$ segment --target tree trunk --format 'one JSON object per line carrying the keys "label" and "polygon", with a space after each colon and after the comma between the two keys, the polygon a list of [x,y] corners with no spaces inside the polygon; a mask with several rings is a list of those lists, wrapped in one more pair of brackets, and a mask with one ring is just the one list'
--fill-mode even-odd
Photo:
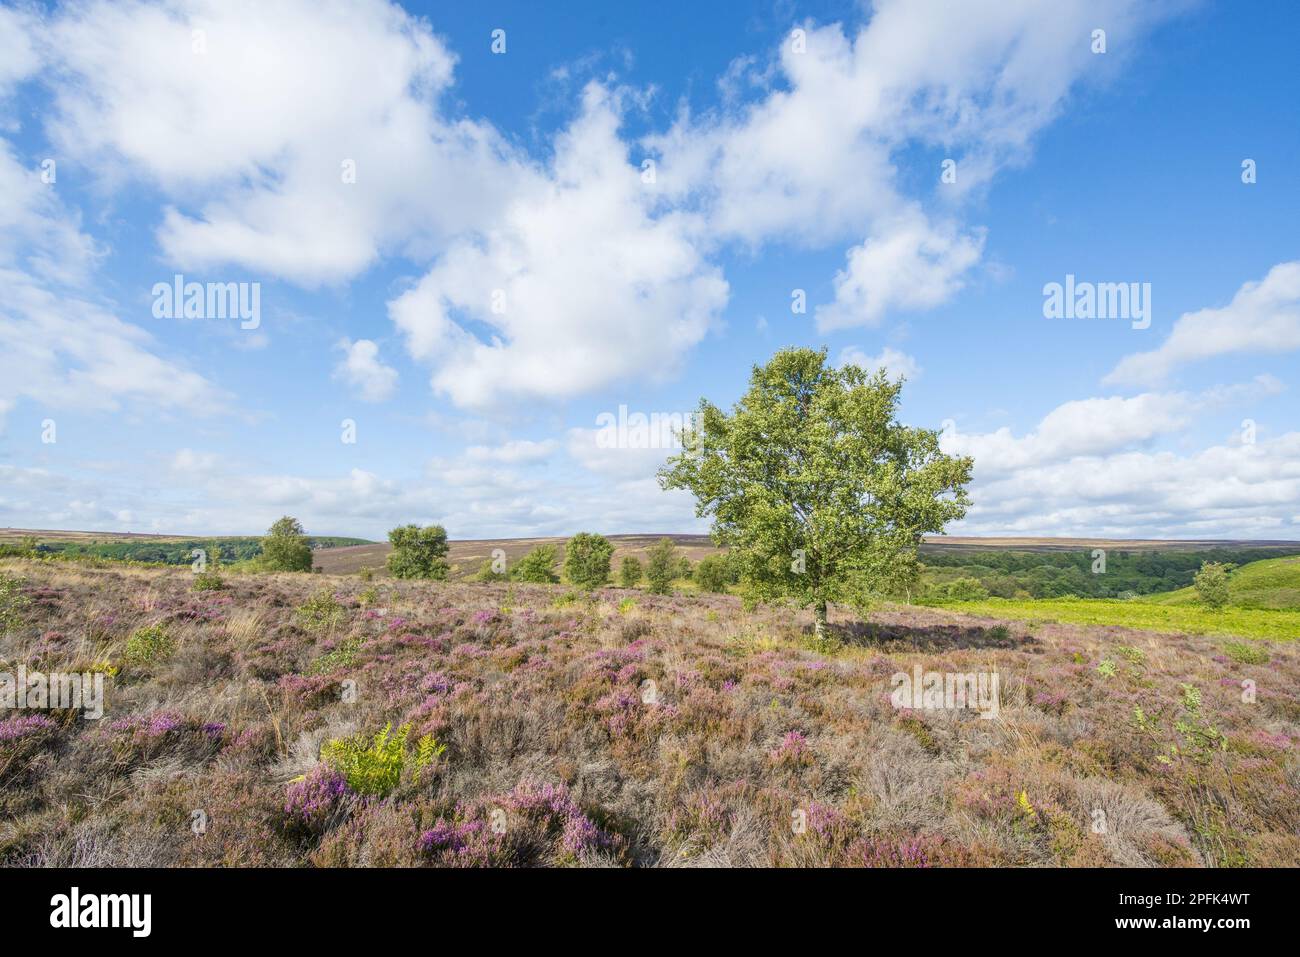
{"label": "tree trunk", "polygon": [[819,639],[825,636],[828,621],[827,604],[825,600],[819,600],[814,607],[814,625],[815,637]]}

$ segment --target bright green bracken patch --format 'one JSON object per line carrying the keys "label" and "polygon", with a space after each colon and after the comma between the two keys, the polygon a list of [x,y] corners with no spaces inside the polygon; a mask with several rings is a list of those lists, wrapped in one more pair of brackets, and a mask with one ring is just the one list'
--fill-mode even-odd
{"label": "bright green bracken patch", "polygon": [[[411,725],[405,723],[394,732],[390,722],[370,740],[363,736],[330,740],[322,747],[321,758],[345,777],[350,788],[360,794],[385,796],[397,787],[408,761],[406,744]],[[445,745],[439,743],[430,735],[424,735],[417,741],[415,753],[410,759],[410,765],[417,771],[429,766],[445,751]]]}

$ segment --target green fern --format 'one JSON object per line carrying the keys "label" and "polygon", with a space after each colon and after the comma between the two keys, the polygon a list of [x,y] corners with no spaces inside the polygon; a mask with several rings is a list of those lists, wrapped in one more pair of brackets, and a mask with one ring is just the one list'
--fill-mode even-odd
{"label": "green fern", "polygon": [[[393,791],[401,781],[407,757],[407,741],[411,728],[409,722],[394,730],[390,722],[370,740],[363,735],[331,740],[322,747],[321,758],[345,777],[350,788],[360,794],[385,796]],[[445,750],[445,745],[438,743],[432,735],[426,734],[418,740],[412,765],[417,772],[431,765]]]}

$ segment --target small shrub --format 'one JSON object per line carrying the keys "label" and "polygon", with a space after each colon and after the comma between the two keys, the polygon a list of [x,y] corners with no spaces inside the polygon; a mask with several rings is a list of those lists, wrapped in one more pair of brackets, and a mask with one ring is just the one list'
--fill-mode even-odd
{"label": "small shrub", "polygon": [[193,591],[215,591],[227,588],[226,583],[220,572],[219,564],[214,561],[209,564],[205,570],[196,574],[192,586]]}
{"label": "small shrub", "polygon": [[344,776],[329,766],[323,764],[315,767],[306,775],[290,784],[286,795],[285,810],[291,825],[302,828],[312,834],[323,834],[338,816],[341,808],[351,791]]}
{"label": "small shrub", "polygon": [[839,639],[828,633],[824,633],[819,636],[814,633],[810,633],[802,636],[800,643],[806,649],[822,655],[833,655],[843,649],[844,643]]}
{"label": "small shrub", "polygon": [[0,635],[21,627],[24,612],[30,605],[30,600],[21,590],[22,580],[15,577],[0,573]]}
{"label": "small shrub", "polygon": [[695,574],[695,579],[700,588],[704,591],[716,593],[726,593],[729,574],[729,564],[724,555],[710,555],[702,558],[696,567]]}
{"label": "small shrub", "polygon": [[350,637],[341,641],[330,651],[318,658],[307,671],[308,675],[319,675],[328,674],[336,670],[349,667],[353,664],[364,640],[359,637]]}
{"label": "small shrub", "polygon": [[579,587],[589,589],[600,587],[608,581],[613,547],[606,537],[596,534],[583,532],[575,535],[566,543],[564,569],[569,582]]}
{"label": "small shrub", "polygon": [[442,526],[434,525],[423,527],[413,524],[409,524],[391,529],[388,536],[392,548],[386,560],[389,571],[397,579],[413,579],[446,580],[450,567],[445,559],[449,549],[446,530]]}
{"label": "small shrub", "polygon": [[978,579],[971,577],[962,577],[945,584],[932,586],[930,596],[941,601],[977,601],[989,598],[989,592]]}
{"label": "small shrub", "polygon": [[546,584],[559,582],[554,570],[557,559],[557,551],[555,545],[538,545],[516,563],[511,573],[511,578],[519,582]]}
{"label": "small shrub", "polygon": [[305,603],[297,608],[295,613],[300,625],[308,631],[320,631],[331,630],[339,624],[345,611],[330,588],[326,587],[318,591]]}
{"label": "small shrub", "polygon": [[131,635],[126,644],[125,655],[127,661],[132,664],[152,664],[167,658],[175,651],[175,640],[159,625],[139,628]]}
{"label": "small shrub", "polygon": [[506,572],[497,570],[495,559],[485,559],[473,579],[479,582],[503,582],[507,580],[508,576]]}
{"label": "small shrub", "polygon": [[374,570],[369,566],[364,566],[358,570],[358,575],[361,580],[368,583],[372,581],[374,577]]}
{"label": "small shrub", "polygon": [[581,602],[583,597],[578,591],[570,590],[552,600],[552,607],[558,609],[572,606]]}
{"label": "small shrub", "polygon": [[1256,644],[1241,642],[1226,642],[1223,646],[1224,653],[1234,661],[1244,664],[1262,665],[1268,663],[1271,657],[1268,651]]}
{"label": "small shrub", "polygon": [[636,587],[640,582],[643,576],[642,563],[635,556],[626,556],[621,563],[619,579],[621,585],[626,588]]}
{"label": "small shrub", "polygon": [[312,551],[302,525],[296,518],[284,516],[273,524],[261,544],[260,566],[271,571],[311,571],[313,564]]}

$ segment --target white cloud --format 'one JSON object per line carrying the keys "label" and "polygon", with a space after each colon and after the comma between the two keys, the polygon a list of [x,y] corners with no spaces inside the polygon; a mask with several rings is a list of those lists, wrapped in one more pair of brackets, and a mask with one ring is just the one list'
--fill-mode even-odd
{"label": "white cloud", "polygon": [[884,368],[890,379],[905,378],[913,382],[922,371],[915,358],[891,347],[886,346],[878,356],[868,355],[856,346],[848,346],[839,353],[838,365],[842,366],[850,364],[855,365],[869,373],[874,373],[877,369]]}
{"label": "white cloud", "polygon": [[1136,451],[1084,457],[1024,468],[979,485],[969,517],[948,531],[958,534],[1012,534],[1103,537],[1300,538],[1300,521],[1289,510],[1300,497],[1300,434],[1295,432],[1253,445],[1214,446],[1193,454]]}
{"label": "white cloud", "polygon": [[976,477],[1016,471],[1086,456],[1107,455],[1147,444],[1158,437],[1183,430],[1205,410],[1255,397],[1277,394],[1282,385],[1271,377],[1262,376],[1249,384],[1211,389],[1198,395],[1183,393],[1146,393],[1132,397],[1091,398],[1063,403],[1047,414],[1034,430],[1019,438],[1005,427],[990,433],[962,434],[952,426],[941,433],[941,448],[950,454],[969,455],[976,460]]}
{"label": "white cloud", "polygon": [[[1025,162],[1033,137],[1060,112],[1071,88],[1080,80],[1107,75],[1141,27],[1165,14],[1164,8],[1121,0],[1067,0],[1046,4],[1031,0],[984,0],[955,4],[934,0],[877,0],[867,23],[853,34],[840,25],[804,26],[806,45],[801,53],[789,37],[782,44],[777,62],[766,67],[739,60],[726,75],[727,90],[748,84],[768,91],[754,103],[727,100],[724,109],[696,117],[685,110],[667,133],[646,137],[647,146],[663,155],[659,179],[665,196],[704,211],[712,235],[755,245],[772,240],[820,246],[850,237],[869,237],[847,253],[848,266],[836,279],[836,301],[818,312],[820,330],[875,324],[889,311],[932,308],[953,295],[982,253],[983,233],[948,221],[935,226],[915,201],[902,194],[894,156],[911,145],[944,149],[957,163],[957,183],[940,185],[937,163],[933,175],[938,202],[954,201],[984,186],[1004,166]],[[1089,51],[1091,31],[1101,24],[1108,32],[1108,54],[1100,58]]]}
{"label": "white cloud", "polygon": [[173,455],[171,463],[172,470],[183,475],[201,475],[212,471],[219,465],[220,457],[212,453],[204,453],[183,447]]}
{"label": "white cloud", "polygon": [[[570,457],[588,471],[614,480],[653,480],[657,471],[670,455],[676,454],[680,449],[663,447],[665,437],[648,432],[653,438],[643,441],[631,441],[621,445],[617,442],[610,442],[602,436],[602,429],[572,428],[568,432],[566,447]],[[647,447],[657,443],[660,447]]]}
{"label": "white cloud", "polygon": [[157,409],[181,409],[206,414],[227,397],[200,375],[157,354],[152,335],[117,317],[109,306],[87,290],[100,254],[92,241],[80,229],[77,217],[63,208],[51,186],[42,182],[37,171],[21,167],[7,141],[0,139],[0,198],[0,338],[0,411],[11,409],[19,398],[30,399],[49,409],[72,408],[113,411],[126,399]]}
{"label": "white cloud", "polygon": [[817,327],[822,333],[850,327],[878,325],[887,313],[928,309],[948,301],[963,285],[966,272],[979,261],[984,243],[984,232],[980,229],[969,235],[959,234],[954,226],[935,228],[920,215],[912,215],[884,224],[879,235],[848,251],[846,268],[835,275],[835,301],[815,309]]}
{"label": "white cloud", "polygon": [[1235,353],[1282,353],[1300,349],[1300,260],[1275,265],[1262,280],[1245,283],[1226,307],[1201,309],[1181,316],[1164,342],[1157,349],[1127,356],[1105,378],[1105,384],[1149,386],[1164,382],[1179,366],[1217,356]]}
{"label": "white cloud", "polygon": [[32,42],[38,25],[33,15],[23,10],[0,7],[0,96],[7,95],[12,86],[30,76],[40,66],[40,59]]}
{"label": "white cloud", "polygon": [[[729,297],[727,283],[696,247],[697,220],[679,213],[651,214],[653,197],[628,159],[626,145],[619,139],[620,107],[615,96],[596,84],[586,87],[581,115],[558,138],[553,166],[528,190],[514,197],[501,219],[487,221],[483,239],[454,242],[419,284],[389,304],[390,316],[405,336],[412,356],[433,366],[432,387],[461,407],[486,408],[521,400],[563,398],[594,390],[626,377],[661,378],[675,370],[683,355],[703,338]],[[487,342],[470,330],[474,323],[491,329]]]}
{"label": "white cloud", "polygon": [[[348,280],[388,252],[426,253],[450,236],[475,227],[506,194],[519,167],[490,125],[441,117],[438,106],[451,81],[454,58],[426,23],[383,0],[319,3],[312,0],[284,0],[271,4],[238,0],[168,0],[158,3],[100,1],[65,7],[42,33],[44,53],[58,77],[49,131],[61,151],[117,178],[137,175],[157,185],[175,204],[167,208],[157,236],[171,264],[194,270],[233,264],[310,285]],[[355,182],[345,182],[345,163],[354,163]]]}
{"label": "white cloud", "polygon": [[472,462],[493,462],[513,465],[540,462],[548,459],[559,446],[556,440],[549,439],[540,441],[524,440],[512,440],[497,446],[471,446],[465,450],[464,457]]}
{"label": "white cloud", "polygon": [[362,339],[354,342],[344,337],[335,346],[345,354],[333,372],[334,378],[345,382],[356,396],[366,402],[379,402],[390,398],[396,389],[398,374],[396,370],[381,361],[377,344],[371,340]]}

